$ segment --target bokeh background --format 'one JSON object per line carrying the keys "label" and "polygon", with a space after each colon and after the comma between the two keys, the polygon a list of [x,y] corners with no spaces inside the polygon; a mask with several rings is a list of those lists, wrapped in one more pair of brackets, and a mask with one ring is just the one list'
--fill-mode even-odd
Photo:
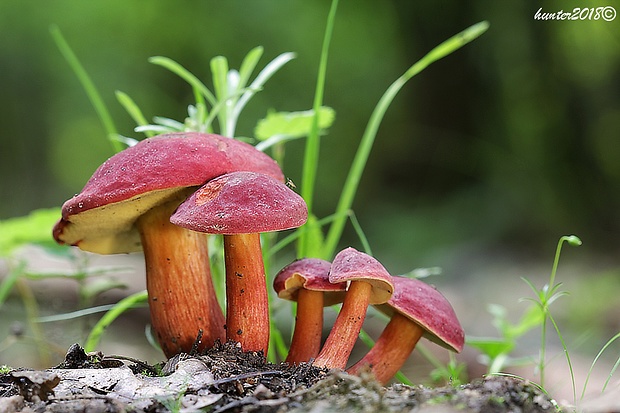
{"label": "bokeh background", "polygon": [[[438,43],[476,22],[489,20],[490,30],[471,44],[429,67],[405,86],[388,111],[379,132],[353,208],[377,258],[396,274],[418,267],[442,267],[443,275],[432,279],[453,302],[471,335],[495,334],[485,304],[497,301],[514,309],[516,319],[525,306],[518,298],[531,294],[520,275],[543,283],[548,276],[557,240],[562,235],[576,233],[585,245],[565,250],[559,276],[572,293],[558,308],[567,335],[586,354],[595,353],[620,326],[618,262],[620,211],[620,16],[612,21],[542,21],[534,19],[535,12],[611,5],[620,10],[620,2],[560,1],[491,2],[482,0],[436,2],[341,0],[330,50],[324,103],[336,109],[336,122],[322,140],[315,212],[321,217],[332,213],[353,156],[372,109],[389,84]],[[51,38],[50,25],[58,26],[99,89],[122,135],[138,137],[133,122],[113,96],[116,89],[130,94],[148,117],[161,116],[183,120],[193,99],[189,86],[169,72],[146,61],[151,56],[170,56],[210,85],[209,59],[224,54],[235,68],[254,46],[265,46],[263,64],[283,52],[294,51],[298,57],[283,68],[249,104],[239,122],[238,135],[252,136],[254,125],[271,109],[293,111],[311,108],[322,39],[330,2],[291,0],[144,2],[114,0],[81,2],[62,0],[53,2],[8,0],[0,4],[0,220],[23,215],[34,209],[59,206],[81,188],[94,169],[113,153],[102,126],[83,89]],[[299,185],[304,141],[288,143],[284,172]],[[347,227],[342,244],[361,247],[353,230]]]}

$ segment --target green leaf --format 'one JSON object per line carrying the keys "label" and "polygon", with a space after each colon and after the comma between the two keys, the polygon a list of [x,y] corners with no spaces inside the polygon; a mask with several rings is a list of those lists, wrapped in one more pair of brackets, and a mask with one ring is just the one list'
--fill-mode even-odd
{"label": "green leaf", "polygon": [[514,347],[514,342],[513,342],[498,338],[474,337],[467,337],[467,345],[476,348],[484,354],[493,359],[497,357],[501,354],[507,354],[511,352]]}
{"label": "green leaf", "polygon": [[252,73],[255,69],[259,61],[263,54],[263,50],[264,50],[262,46],[258,46],[253,49],[247,54],[242,63],[239,70],[239,88],[245,88],[250,79]]}
{"label": "green leaf", "polygon": [[536,305],[531,305],[524,313],[520,320],[518,324],[512,325],[508,325],[506,329],[505,333],[508,337],[515,338],[520,337],[532,329],[541,325],[543,321],[544,314],[540,306]]}
{"label": "green leaf", "polygon": [[201,96],[207,99],[211,105],[215,105],[217,101],[212,92],[194,75],[181,65],[170,58],[159,56],[155,56],[148,59],[149,62],[163,67],[176,74],[192,86],[193,89],[200,93],[195,93],[197,102],[202,101]]}
{"label": "green leaf", "polygon": [[[293,138],[303,137],[308,135],[311,129],[314,115],[314,110],[306,110],[308,111],[282,112],[269,111],[266,117],[258,122],[254,132],[256,138],[263,141],[274,136],[287,136]],[[319,121],[319,128],[324,130],[330,127],[333,123],[335,119],[335,112],[331,107],[321,106],[318,113]]]}
{"label": "green leaf", "polygon": [[[121,91],[116,91],[115,93],[116,97],[119,102],[125,109],[138,126],[144,126],[148,125],[148,122],[142,113],[142,112],[138,106],[129,95]],[[154,136],[156,134],[151,131],[145,131],[145,135],[148,137]]]}
{"label": "green leaf", "polygon": [[51,246],[55,245],[52,236],[52,228],[61,216],[61,212],[60,208],[54,208],[50,209],[40,209],[32,211],[29,215],[21,217],[11,218],[6,220],[0,221],[0,256],[7,256],[16,248],[28,244],[38,244]]}

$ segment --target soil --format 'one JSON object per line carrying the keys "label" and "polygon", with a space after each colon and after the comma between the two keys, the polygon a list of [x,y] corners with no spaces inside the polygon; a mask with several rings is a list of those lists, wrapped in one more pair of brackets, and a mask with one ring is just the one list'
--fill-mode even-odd
{"label": "soil", "polygon": [[511,377],[493,376],[463,386],[431,388],[398,384],[387,387],[380,386],[367,371],[355,377],[340,371],[330,371],[305,364],[295,365],[267,363],[261,353],[242,351],[234,342],[224,344],[219,344],[202,354],[184,354],[176,356],[164,363],[153,366],[135,359],[85,352],[78,344],[71,346],[61,364],[48,370],[13,370],[0,375],[0,411],[5,413],[20,412],[86,412],[90,413],[141,412],[330,412],[342,411],[373,412],[545,412],[559,411],[557,404],[537,387],[528,382]]}

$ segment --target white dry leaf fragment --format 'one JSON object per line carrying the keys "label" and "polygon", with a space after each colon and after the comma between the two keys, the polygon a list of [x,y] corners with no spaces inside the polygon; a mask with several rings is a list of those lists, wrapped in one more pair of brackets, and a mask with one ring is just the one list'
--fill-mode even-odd
{"label": "white dry leaf fragment", "polygon": [[[208,386],[214,382],[213,374],[201,360],[195,358],[181,361],[177,364],[174,372],[168,376],[158,377],[136,375],[126,366],[104,369],[55,369],[49,370],[61,377],[61,382],[54,388],[55,398],[68,398],[75,394],[76,390],[85,395],[91,393],[121,402],[134,409],[142,410],[147,408],[156,402],[163,402],[167,400],[180,400],[182,406],[186,407],[193,411],[199,406],[204,407],[216,402],[223,396],[205,391]],[[189,395],[188,392],[197,392],[201,390],[198,395]]]}

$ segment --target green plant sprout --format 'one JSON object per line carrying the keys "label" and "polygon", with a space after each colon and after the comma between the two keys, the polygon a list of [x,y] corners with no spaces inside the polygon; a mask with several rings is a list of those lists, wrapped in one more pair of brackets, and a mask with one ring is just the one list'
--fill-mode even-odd
{"label": "green plant sprout", "polygon": [[565,242],[572,246],[579,246],[583,243],[578,237],[574,235],[562,236],[559,240],[557,246],[549,282],[540,289],[537,289],[532,282],[525,278],[523,279],[537,296],[533,299],[527,298],[531,301],[539,308],[542,314],[541,329],[541,342],[539,358],[537,367],[540,375],[540,385],[544,387],[544,378],[546,347],[547,319],[551,322],[562,344],[570,371],[571,377],[573,384],[573,391],[575,390],[574,381],[574,375],[569,354],[563,338],[558,326],[549,309],[549,306],[560,297],[569,294],[565,291],[559,290],[561,283],[556,284],[555,279],[559,262],[560,255],[563,243]]}
{"label": "green plant sprout", "polygon": [[544,387],[545,377],[547,330],[547,322],[551,323],[561,343],[568,366],[571,378],[574,399],[576,400],[576,393],[574,373],[568,349],[560,330],[550,310],[550,305],[559,298],[569,294],[565,291],[560,290],[561,283],[555,283],[555,279],[562,247],[564,243],[574,246],[581,246],[581,240],[575,235],[561,237],[558,242],[549,281],[540,290],[529,280],[522,276],[522,280],[534,291],[535,298],[523,298],[522,301],[528,301],[532,303],[524,312],[519,321],[515,325],[507,321],[507,311],[504,307],[497,305],[489,305],[489,310],[493,317],[493,324],[500,333],[501,338],[490,338],[468,337],[467,344],[481,351],[487,362],[489,374],[499,374],[505,367],[518,365],[529,364],[529,358],[514,358],[510,356],[516,345],[519,338],[529,331],[537,327],[541,327],[541,340],[538,359],[536,363],[536,369],[540,378],[540,386]]}

